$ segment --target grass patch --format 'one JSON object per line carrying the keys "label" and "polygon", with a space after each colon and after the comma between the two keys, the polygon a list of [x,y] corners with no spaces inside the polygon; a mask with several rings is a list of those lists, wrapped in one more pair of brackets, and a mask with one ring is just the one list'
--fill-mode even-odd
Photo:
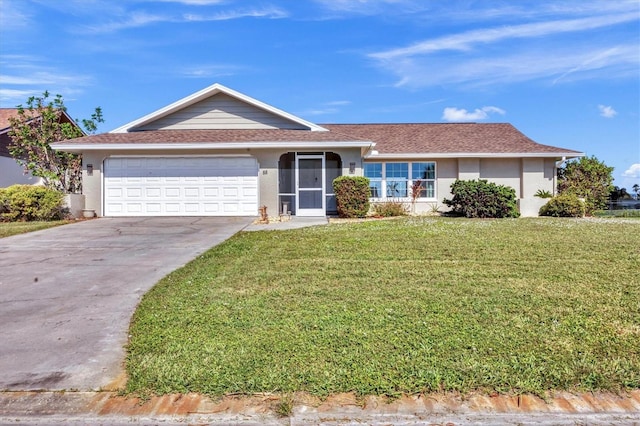
{"label": "grass patch", "polygon": [[544,394],[547,390],[619,390],[640,387],[640,234],[637,220],[559,219],[475,220],[440,218],[406,218],[398,220],[343,224],[288,231],[241,233],[161,280],[143,299],[133,319],[127,357],[128,393],[198,392],[214,396],[237,393],[305,391],[321,397],[338,392],[395,396],[422,392],[483,390],[488,392]]}
{"label": "grass patch", "polygon": [[41,230],[45,229],[70,223],[70,221],[62,220],[60,221],[44,221],[22,222],[0,222],[0,238]]}

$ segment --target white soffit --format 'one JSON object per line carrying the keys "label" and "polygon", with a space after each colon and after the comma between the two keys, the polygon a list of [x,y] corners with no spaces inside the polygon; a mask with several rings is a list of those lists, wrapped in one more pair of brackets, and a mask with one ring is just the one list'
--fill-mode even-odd
{"label": "white soffit", "polygon": [[208,87],[149,114],[143,117],[126,124],[109,132],[110,133],[126,133],[131,129],[145,125],[217,94],[222,93],[235,98],[246,103],[307,127],[312,131],[329,131],[318,125],[291,114],[217,83]]}

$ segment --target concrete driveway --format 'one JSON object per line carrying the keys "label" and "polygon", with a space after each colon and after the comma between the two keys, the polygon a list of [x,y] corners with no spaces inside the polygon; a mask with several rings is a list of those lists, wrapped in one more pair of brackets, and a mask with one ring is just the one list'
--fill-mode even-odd
{"label": "concrete driveway", "polygon": [[124,352],[130,319],[143,294],[168,273],[183,265],[211,247],[225,240],[251,223],[252,218],[102,218],[26,234],[0,239],[0,390],[93,390],[109,388],[122,379]]}

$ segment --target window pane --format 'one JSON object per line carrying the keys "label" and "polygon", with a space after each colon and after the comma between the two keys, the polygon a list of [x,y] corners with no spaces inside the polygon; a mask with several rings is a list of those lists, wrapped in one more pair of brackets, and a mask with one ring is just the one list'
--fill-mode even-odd
{"label": "window pane", "polygon": [[373,198],[378,198],[382,197],[382,184],[381,180],[377,179],[373,180],[370,180],[370,197]]}
{"label": "window pane", "polygon": [[382,178],[382,163],[365,163],[364,166],[364,176],[370,178]]}
{"label": "window pane", "polygon": [[299,207],[302,209],[317,209],[322,208],[322,191],[299,191]]}
{"label": "window pane", "polygon": [[386,175],[387,179],[392,178],[403,178],[408,179],[408,163],[386,163]]}
{"label": "window pane", "polygon": [[420,195],[420,197],[433,198],[435,198],[435,182],[431,181],[423,181],[422,184],[422,189]]}
{"label": "window pane", "polygon": [[435,179],[435,163],[430,162],[428,163],[412,163],[412,179]]}
{"label": "window pane", "polygon": [[386,196],[394,198],[401,197],[407,197],[407,180],[399,179],[401,180],[395,179],[387,179],[387,191]]}
{"label": "window pane", "polygon": [[306,159],[300,158],[298,162],[299,186],[301,188],[322,188],[322,159]]}

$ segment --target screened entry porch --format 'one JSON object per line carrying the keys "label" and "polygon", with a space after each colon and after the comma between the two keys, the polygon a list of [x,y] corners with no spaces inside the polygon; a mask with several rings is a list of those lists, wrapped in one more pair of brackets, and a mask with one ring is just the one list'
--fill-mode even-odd
{"label": "screened entry porch", "polygon": [[280,156],[278,164],[278,202],[280,214],[290,214],[298,216],[323,216],[337,214],[336,202],[332,184],[333,180],[342,175],[342,161],[340,155],[332,152],[288,152]]}

